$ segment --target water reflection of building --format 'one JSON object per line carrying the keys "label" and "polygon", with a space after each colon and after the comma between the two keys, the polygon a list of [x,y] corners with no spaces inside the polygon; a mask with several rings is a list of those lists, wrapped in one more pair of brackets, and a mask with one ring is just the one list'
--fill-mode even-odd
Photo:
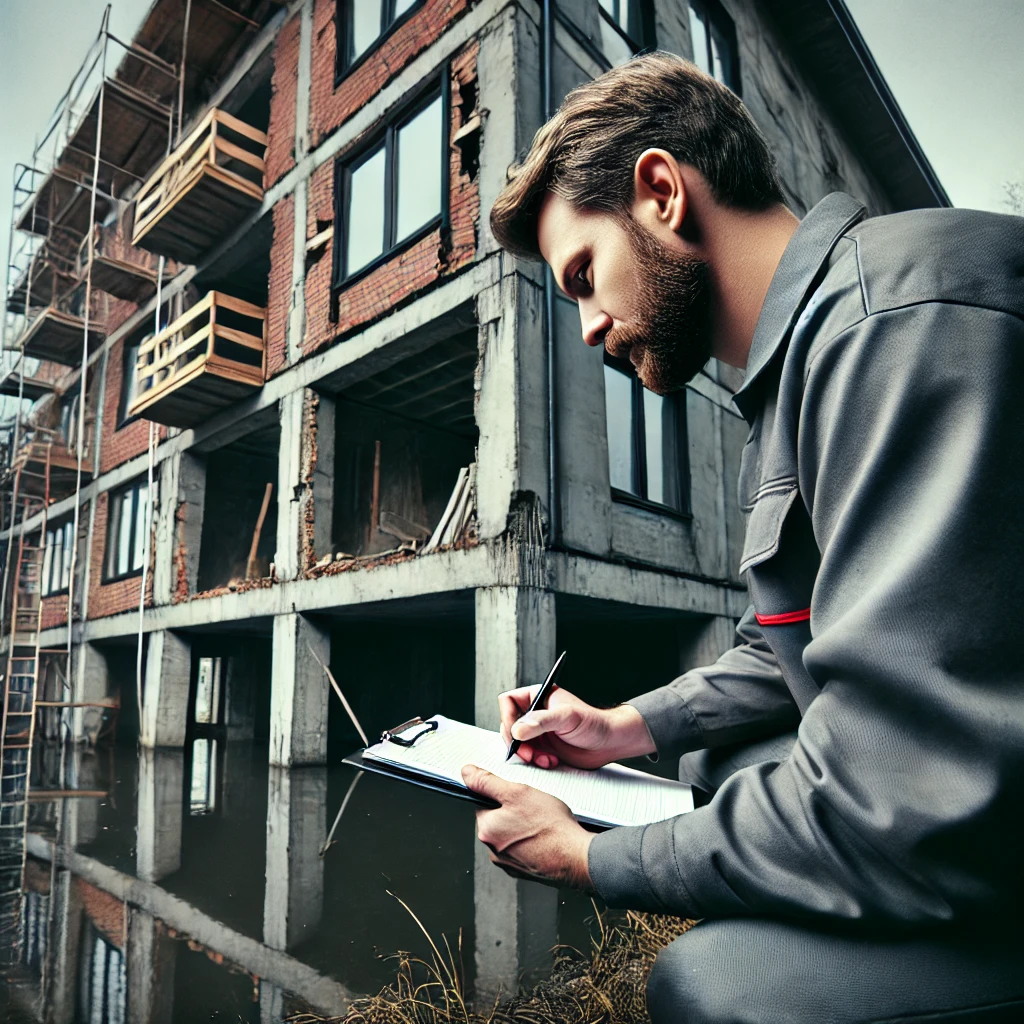
{"label": "water reflection of building", "polygon": [[[681,52],[742,93],[776,152],[793,207],[802,212],[832,188],[848,188],[879,211],[946,201],[840,4],[823,0],[561,0],[557,3],[311,0],[155,0],[129,49],[103,30],[38,151],[15,183],[15,249],[4,314],[5,345],[22,353],[0,391],[24,398],[4,432],[6,470],[2,528],[8,697],[14,657],[38,707],[38,737],[56,741],[64,727],[96,751],[35,745],[33,785],[79,794],[25,806],[33,856],[56,865],[49,928],[54,1019],[73,1019],[84,953],[105,978],[125,978],[128,1006],[157,1013],[196,992],[185,937],[259,979],[261,1013],[270,1020],[290,991],[328,1010],[383,979],[370,951],[418,942],[390,887],[450,934],[465,929],[468,971],[482,994],[537,968],[570,915],[552,891],[506,878],[473,843],[469,811],[367,779],[354,790],[328,856],[317,856],[352,781],[348,770],[328,769],[358,738],[329,693],[320,662],[329,665],[369,730],[435,710],[493,726],[497,692],[542,676],[561,647],[572,651],[565,682],[609,702],[720,653],[746,600],[736,570],[743,529],[733,487],[746,428],[729,403],[738,375],[713,363],[684,393],[665,401],[643,391],[627,369],[585,351],[574,311],[535,268],[515,265],[496,250],[485,215],[506,170],[542,120],[543,105],[644,45]],[[95,930],[77,886],[88,885],[120,902],[128,931]],[[39,909],[11,885],[25,950],[39,948]],[[121,1004],[102,987],[103,1014]]]}

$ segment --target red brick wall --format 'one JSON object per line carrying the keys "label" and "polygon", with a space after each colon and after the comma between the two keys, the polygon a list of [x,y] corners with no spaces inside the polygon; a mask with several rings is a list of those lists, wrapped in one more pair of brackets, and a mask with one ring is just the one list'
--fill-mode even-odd
{"label": "red brick wall", "polygon": [[65,624],[67,620],[67,604],[68,598],[66,593],[42,599],[42,629],[48,629]]}
{"label": "red brick wall", "polygon": [[311,144],[315,147],[324,138],[339,127],[377,93],[419,53],[441,36],[446,29],[468,9],[470,0],[429,0],[334,88],[337,44],[336,18],[337,0],[315,0],[312,46],[310,113]]}
{"label": "red brick wall", "polygon": [[[333,239],[316,263],[306,271],[306,328],[304,351],[309,354],[355,328],[371,321],[430,285],[467,265],[474,258],[480,206],[476,175],[462,172],[462,150],[453,145],[449,149],[450,171],[450,237],[443,240],[439,229],[402,251],[391,260],[343,291],[339,297],[337,323],[330,321],[330,301]],[[317,169],[310,181],[307,239],[333,218],[333,162],[328,162]],[[474,41],[452,61],[452,135],[458,130],[465,115],[461,105],[460,83],[475,82],[478,44]]]}
{"label": "red brick wall", "polygon": [[283,369],[287,361],[287,325],[292,283],[292,268],[294,244],[294,197],[290,194],[273,207],[273,242],[271,247],[267,313],[267,377],[271,376]]}
{"label": "red brick wall", "polygon": [[[89,570],[89,595],[88,618],[93,619],[120,613],[138,608],[141,579],[141,575],[108,583],[102,583],[107,537],[107,528],[109,512],[109,492],[102,492],[97,498],[94,533]],[[154,544],[150,542],[150,563],[147,575],[147,587],[146,606],[151,607],[153,603],[152,588],[154,554]],[[155,513],[154,509],[154,527],[155,531]]]}
{"label": "red brick wall", "polygon": [[264,184],[267,188],[295,165],[294,148],[300,21],[299,17],[292,17],[282,28],[275,42],[271,108],[268,132],[268,143],[265,158]]}
{"label": "red brick wall", "polygon": [[74,883],[86,914],[105,938],[114,945],[123,949],[125,938],[125,905],[110,894],[103,891],[76,877]]}
{"label": "red brick wall", "polygon": [[121,397],[125,382],[124,371],[124,353],[125,339],[121,339],[109,350],[105,383],[101,441],[101,471],[105,473],[134,457],[146,453],[148,447],[149,421],[138,420],[118,430]]}

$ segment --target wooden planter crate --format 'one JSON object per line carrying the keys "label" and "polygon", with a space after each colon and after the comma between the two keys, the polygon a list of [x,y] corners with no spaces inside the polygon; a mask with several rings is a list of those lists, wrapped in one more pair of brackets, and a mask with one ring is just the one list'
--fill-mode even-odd
{"label": "wooden planter crate", "polygon": [[259,207],[263,199],[264,158],[267,142],[266,134],[215,108],[160,166],[143,186],[136,198],[132,244],[190,265],[239,226],[247,214]]}
{"label": "wooden planter crate", "polygon": [[[20,493],[45,498],[47,465],[49,461],[49,499],[54,502],[75,492],[77,479],[77,450],[57,440],[53,443],[33,440],[21,446],[12,461],[12,474],[21,469]],[[87,439],[84,451],[81,480],[83,485],[91,481],[93,461],[91,445]]]}
{"label": "wooden planter crate", "polygon": [[[26,356],[70,366],[78,366],[81,362],[85,323],[82,317],[65,312],[54,306],[50,306],[35,317],[14,347],[23,347]],[[106,334],[104,326],[91,317],[89,327],[88,349],[90,353],[100,346]]]}
{"label": "wooden planter crate", "polygon": [[91,268],[92,287],[118,298],[139,303],[143,301],[156,291],[157,275],[156,256],[123,243],[119,244],[115,234],[97,227],[94,236],[94,244],[90,247],[88,234],[81,244],[76,261],[76,275],[79,280],[85,280]]}
{"label": "wooden planter crate", "polygon": [[140,346],[136,370],[137,396],[127,412],[168,426],[191,427],[206,421],[219,410],[250,394],[263,385],[265,374],[265,310],[214,290],[163,331]]}

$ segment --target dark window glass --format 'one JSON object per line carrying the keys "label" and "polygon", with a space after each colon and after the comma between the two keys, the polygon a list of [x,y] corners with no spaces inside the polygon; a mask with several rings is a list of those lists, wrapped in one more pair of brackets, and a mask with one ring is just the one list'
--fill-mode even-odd
{"label": "dark window glass", "polygon": [[703,70],[738,94],[740,90],[738,50],[734,23],[730,17],[716,0],[689,0],[689,20],[694,62]]}
{"label": "dark window glass", "polygon": [[640,0],[599,0],[599,21],[601,50],[611,65],[622,64],[646,46],[643,11]]}
{"label": "dark window glass", "polygon": [[446,208],[447,158],[445,107],[442,95],[436,92],[385,128],[383,138],[346,163],[340,164],[336,185],[337,192],[336,237],[341,238],[335,269],[335,288],[341,287],[356,275],[377,264],[404,243],[441,222]]}
{"label": "dark window glass", "polygon": [[616,497],[636,499],[681,513],[687,512],[686,478],[687,474],[684,391],[664,398],[644,388],[629,365],[606,356],[604,376],[610,483]]}
{"label": "dark window glass", "polygon": [[106,580],[118,579],[140,573],[143,567],[147,519],[149,512],[149,499],[147,481],[143,479],[119,491],[112,493],[109,500],[106,554],[104,572]]}
{"label": "dark window glass", "polygon": [[357,63],[390,31],[407,15],[421,4],[423,0],[338,0],[338,55],[337,72],[340,76]]}
{"label": "dark window glass", "polygon": [[137,396],[137,381],[136,370],[140,345],[153,336],[154,332],[150,331],[129,341],[124,345],[122,386],[118,412],[118,424],[122,425],[128,415],[128,411]]}
{"label": "dark window glass", "polygon": [[73,520],[48,528],[45,537],[41,590],[42,596],[49,596],[67,590],[70,583],[73,531]]}

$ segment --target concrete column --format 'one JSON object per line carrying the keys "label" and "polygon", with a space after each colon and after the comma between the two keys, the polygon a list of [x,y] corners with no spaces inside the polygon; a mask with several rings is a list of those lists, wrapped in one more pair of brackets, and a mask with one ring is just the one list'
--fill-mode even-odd
{"label": "concrete column", "polygon": [[149,634],[143,690],[143,706],[140,713],[141,745],[148,747],[182,747],[185,741],[191,674],[191,644],[182,635],[168,630],[159,630]]}
{"label": "concrete column", "polygon": [[[99,829],[99,800],[91,798],[67,800],[66,817],[66,835],[71,848],[79,847],[96,840]],[[102,775],[99,757],[96,751],[80,745],[70,752],[72,770],[69,781],[71,788],[83,790],[102,790],[110,782]]]}
{"label": "concrete column", "polygon": [[46,1018],[47,1024],[71,1024],[75,1021],[78,996],[79,942],[82,931],[82,905],[77,896],[70,871],[61,869],[56,872],[54,887],[51,892],[53,932],[48,937],[47,960],[52,972],[46,994],[48,1012]]}
{"label": "concrete column", "polygon": [[[111,694],[110,675],[107,660],[102,651],[91,643],[83,642],[73,652],[72,669],[75,674],[74,701],[79,702],[96,702],[106,700]],[[72,733],[76,741],[94,741],[102,723],[103,710],[98,708],[73,708],[72,713]]]}
{"label": "concrete column", "polygon": [[133,1024],[170,1024],[174,1019],[173,1007],[176,950],[178,945],[167,933],[161,922],[141,909],[133,907],[130,912],[126,958],[129,1017]]}
{"label": "concrete column", "polygon": [[155,750],[142,746],[139,755],[139,772],[137,808],[136,872],[143,881],[156,882],[178,870],[181,866],[184,793],[184,752],[180,750]]}
{"label": "concrete column", "polygon": [[[488,850],[477,842],[474,867],[477,998],[487,1003],[500,991],[509,996],[522,978],[527,983],[538,980],[551,966],[551,948],[557,941],[557,890],[533,882],[514,880],[490,862]],[[497,695],[504,690],[543,681],[555,658],[555,609],[554,594],[529,587],[499,587],[476,590],[476,724],[489,728],[498,727]]]}
{"label": "concrete column", "polygon": [[285,993],[280,987],[265,979],[259,979],[260,1024],[279,1024],[284,1018],[286,1012]]}
{"label": "concrete column", "polygon": [[[153,574],[154,600],[157,605],[171,604],[176,596],[183,597],[196,592],[205,501],[206,463],[204,456],[191,452],[183,452],[161,462],[159,477],[159,503],[156,510],[155,551]],[[184,585],[187,594],[176,595],[177,587]]]}
{"label": "concrete column", "polygon": [[326,813],[327,775],[325,767],[308,767],[293,769],[270,767],[268,787],[267,851],[264,920],[264,943],[274,949],[289,950],[315,933],[321,918],[324,881],[324,863],[318,854],[326,838]]}
{"label": "concrete column", "polygon": [[304,490],[302,475],[303,438],[305,423],[305,389],[299,389],[283,396],[278,404],[281,423],[277,495],[278,511],[275,566],[278,579],[287,580],[295,578],[299,570],[300,536],[303,505],[302,499]]}
{"label": "concrete column", "polygon": [[274,618],[271,695],[271,724],[269,758],[271,764],[287,767],[305,764],[325,764],[327,750],[328,680],[317,659],[325,665],[330,663],[330,631],[300,614],[293,613],[278,616]]}

